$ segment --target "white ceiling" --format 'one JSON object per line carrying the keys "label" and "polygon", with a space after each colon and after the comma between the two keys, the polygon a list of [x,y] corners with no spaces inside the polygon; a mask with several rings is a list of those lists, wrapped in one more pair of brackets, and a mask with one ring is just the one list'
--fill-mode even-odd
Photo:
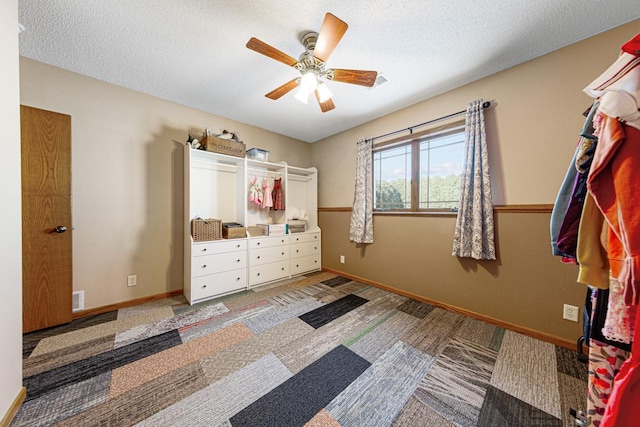
{"label": "white ceiling", "polygon": [[[366,1],[294,0],[19,0],[19,22],[27,28],[19,37],[21,55],[91,77],[305,141],[313,142],[612,28],[640,17],[639,0],[420,0],[408,1],[370,0]],[[274,102],[263,95],[299,75],[295,69],[245,48],[252,35],[295,58],[304,51],[298,37],[308,30],[319,31],[325,12],[331,12],[350,26],[327,63],[330,68],[374,70],[384,73],[389,81],[375,89],[329,81],[336,109],[324,114],[316,103],[302,104],[290,93]],[[225,128],[225,123],[210,123],[211,127]]]}

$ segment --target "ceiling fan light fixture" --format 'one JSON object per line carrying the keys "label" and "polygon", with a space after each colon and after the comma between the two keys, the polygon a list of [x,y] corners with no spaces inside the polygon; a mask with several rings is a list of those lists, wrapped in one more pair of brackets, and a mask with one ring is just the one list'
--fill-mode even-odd
{"label": "ceiling fan light fixture", "polygon": [[317,88],[318,94],[318,98],[319,102],[323,103],[332,98],[333,95],[326,84],[322,82],[318,84]]}
{"label": "ceiling fan light fixture", "polygon": [[305,104],[309,104],[308,103],[309,92],[306,92],[303,87],[300,87],[299,89],[294,96],[297,100]]}
{"label": "ceiling fan light fixture", "polygon": [[304,90],[307,94],[312,92],[317,89],[318,83],[317,78],[314,72],[310,71],[303,74],[301,78],[300,85],[301,90]]}

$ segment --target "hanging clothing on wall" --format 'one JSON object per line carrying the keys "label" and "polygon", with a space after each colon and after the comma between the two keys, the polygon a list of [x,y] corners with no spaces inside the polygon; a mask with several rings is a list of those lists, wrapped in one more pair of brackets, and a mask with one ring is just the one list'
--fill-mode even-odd
{"label": "hanging clothing on wall", "polygon": [[273,205],[273,200],[271,190],[271,186],[270,182],[268,178],[264,178],[262,182],[262,186],[263,198],[261,206],[263,208],[270,209]]}
{"label": "hanging clothing on wall", "polygon": [[[610,269],[610,288],[609,301],[603,333],[617,340],[632,339],[631,355],[622,365],[615,377],[609,398],[601,400],[606,405],[600,426],[606,427],[613,426],[619,427],[635,426],[639,424],[637,408],[640,404],[640,317],[638,310],[640,299],[640,200],[640,192],[635,188],[640,180],[640,112],[638,103],[640,99],[640,33],[621,48],[623,52],[607,70],[584,89],[585,93],[599,100],[600,104],[594,120],[598,142],[587,181],[588,191],[606,221],[606,254]],[[601,349],[594,345],[590,350],[590,357],[595,357]],[[602,372],[606,372],[606,367],[601,367]]]}
{"label": "hanging clothing on wall", "polygon": [[274,180],[274,187],[272,191],[273,210],[284,210],[285,208],[284,198],[284,194],[281,183],[282,179],[278,178]]}
{"label": "hanging clothing on wall", "polygon": [[257,177],[254,177],[253,181],[252,182],[249,187],[249,193],[248,200],[259,206],[262,204],[263,195],[261,186],[257,183]]}

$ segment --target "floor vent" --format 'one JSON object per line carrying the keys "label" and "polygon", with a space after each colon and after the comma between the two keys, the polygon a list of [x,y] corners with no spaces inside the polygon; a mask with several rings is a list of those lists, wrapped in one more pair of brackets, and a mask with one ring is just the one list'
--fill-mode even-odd
{"label": "floor vent", "polygon": [[84,310],[84,291],[78,291],[72,293],[72,310],[73,312],[77,311]]}

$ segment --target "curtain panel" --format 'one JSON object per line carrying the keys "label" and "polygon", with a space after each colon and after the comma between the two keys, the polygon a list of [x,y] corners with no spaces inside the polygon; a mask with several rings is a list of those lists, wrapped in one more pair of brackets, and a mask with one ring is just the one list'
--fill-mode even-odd
{"label": "curtain panel", "polygon": [[472,101],[467,107],[465,122],[465,142],[463,171],[461,181],[461,196],[455,230],[452,256],[472,258],[480,260],[496,260],[495,252],[493,210],[490,181],[489,167],[483,110],[483,99]]}
{"label": "curtain panel", "polygon": [[350,227],[350,241],[357,243],[373,243],[373,196],[372,167],[372,151],[373,141],[362,138],[357,143],[356,171],[355,184],[354,199],[351,216]]}

